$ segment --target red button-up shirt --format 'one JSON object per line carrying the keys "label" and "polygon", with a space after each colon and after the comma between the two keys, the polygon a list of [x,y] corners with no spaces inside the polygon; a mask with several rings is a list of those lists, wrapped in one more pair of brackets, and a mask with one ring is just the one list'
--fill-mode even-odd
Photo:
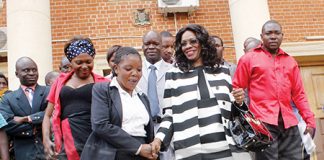
{"label": "red button-up shirt", "polygon": [[290,101],[293,100],[301,115],[309,127],[317,128],[316,127],[314,115],[310,109],[309,104],[304,89],[300,73],[297,62],[290,56],[282,50],[280,48],[277,55],[273,57],[269,52],[264,50],[259,46],[252,51],[242,56],[239,61],[237,69],[234,76],[233,83],[233,88],[247,88],[249,92],[250,103],[249,106],[250,111],[255,115],[255,117],[266,123],[274,125],[278,125],[278,121],[279,111],[281,111],[285,128],[297,125],[298,121],[293,112],[292,106],[290,105]]}

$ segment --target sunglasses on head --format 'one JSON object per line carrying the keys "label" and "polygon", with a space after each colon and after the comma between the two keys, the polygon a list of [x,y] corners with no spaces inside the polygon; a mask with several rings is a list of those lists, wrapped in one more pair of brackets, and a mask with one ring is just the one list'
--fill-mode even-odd
{"label": "sunglasses on head", "polygon": [[188,42],[191,46],[198,44],[199,43],[198,39],[190,39],[186,41],[182,41],[180,45],[183,47],[187,46]]}

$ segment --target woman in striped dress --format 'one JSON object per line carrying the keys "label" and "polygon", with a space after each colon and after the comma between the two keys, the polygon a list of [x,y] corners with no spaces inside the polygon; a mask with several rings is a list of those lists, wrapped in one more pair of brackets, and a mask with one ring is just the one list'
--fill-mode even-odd
{"label": "woman in striped dress", "polygon": [[152,144],[153,148],[153,152],[159,151],[161,146],[162,150],[168,146],[172,138],[174,146],[176,159],[194,160],[225,159],[232,159],[232,152],[235,144],[229,132],[227,124],[231,115],[231,107],[235,97],[236,103],[240,104],[243,102],[244,94],[243,90],[237,90],[232,93],[231,78],[229,74],[229,69],[224,66],[220,65],[221,61],[220,57],[217,57],[215,48],[211,43],[208,32],[202,26],[194,24],[190,24],[179,31],[176,36],[176,68],[170,70],[166,75],[163,115],[163,120]]}

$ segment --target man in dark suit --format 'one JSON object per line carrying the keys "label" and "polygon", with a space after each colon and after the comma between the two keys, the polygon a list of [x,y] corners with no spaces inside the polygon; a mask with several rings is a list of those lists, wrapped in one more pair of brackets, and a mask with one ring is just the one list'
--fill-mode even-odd
{"label": "man in dark suit", "polygon": [[49,90],[49,88],[37,84],[38,76],[38,69],[36,64],[31,58],[27,57],[22,57],[17,60],[16,65],[16,69],[15,73],[17,77],[20,81],[20,85],[19,89],[5,95],[2,100],[0,104],[0,111],[8,123],[5,127],[6,133],[13,138],[14,144],[15,156],[16,160],[24,160],[45,159],[43,150],[41,125],[43,118],[45,109],[47,105],[47,100],[46,100]]}

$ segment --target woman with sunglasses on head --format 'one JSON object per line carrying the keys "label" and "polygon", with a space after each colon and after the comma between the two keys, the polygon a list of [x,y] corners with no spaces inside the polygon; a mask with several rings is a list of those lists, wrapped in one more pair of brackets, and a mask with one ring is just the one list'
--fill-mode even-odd
{"label": "woman with sunglasses on head", "polygon": [[[91,125],[90,118],[92,90],[94,83],[108,81],[108,80],[103,77],[92,72],[94,64],[95,49],[92,42],[89,38],[75,37],[67,43],[64,48],[65,55],[71,63],[72,71],[66,74],[62,73],[52,85],[48,98],[48,103],[43,122],[43,141],[45,153],[48,159],[56,158],[61,159],[78,160],[80,156],[85,143],[91,131]],[[50,119],[52,116],[52,121],[55,146],[51,141]]]}
{"label": "woman with sunglasses on head", "polygon": [[88,139],[81,157],[84,160],[138,160],[155,159],[158,155],[153,155],[151,146],[148,144],[153,140],[154,132],[152,119],[150,115],[150,109],[147,96],[136,87],[142,75],[142,62],[140,54],[133,48],[129,47],[122,47],[117,50],[115,58],[114,71],[115,76],[110,83],[99,83],[94,85],[93,90],[91,113],[91,122],[93,131]]}
{"label": "woman with sunglasses on head", "polygon": [[152,144],[153,148],[153,152],[158,152],[162,147],[162,150],[168,147],[172,138],[174,146],[176,159],[193,159],[197,160],[214,159],[232,159],[232,148],[235,148],[235,144],[229,132],[227,123],[230,118],[231,112],[232,101],[234,101],[233,95],[234,95],[237,104],[243,104],[243,90],[237,90],[232,92],[231,79],[228,68],[221,65],[221,57],[217,57],[215,47],[213,46],[207,31],[204,27],[194,24],[190,24],[183,28],[177,33],[175,42],[176,50],[175,56],[177,67],[167,72],[166,77],[164,97],[163,120]]}

